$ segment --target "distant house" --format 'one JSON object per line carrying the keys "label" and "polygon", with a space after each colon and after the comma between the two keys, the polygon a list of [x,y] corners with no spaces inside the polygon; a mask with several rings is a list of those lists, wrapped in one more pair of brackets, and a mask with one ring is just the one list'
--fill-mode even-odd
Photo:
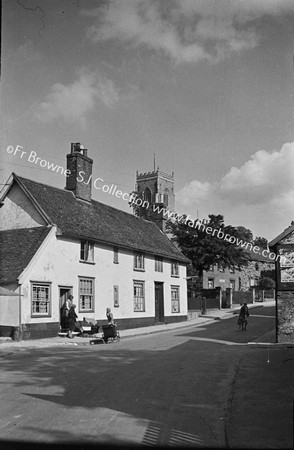
{"label": "distant house", "polygon": [[231,287],[232,291],[239,290],[247,290],[258,285],[259,280],[263,273],[269,273],[274,274],[274,269],[275,265],[274,262],[260,254],[249,251],[249,261],[247,266],[245,266],[240,270],[233,267],[228,268],[217,264],[211,266],[210,270],[203,272],[203,289],[213,289],[220,286],[223,290]]}
{"label": "distant house", "polygon": [[18,306],[8,309],[0,303],[0,335],[11,335],[19,325],[29,338],[55,336],[60,329],[60,308],[69,295],[73,294],[79,319],[93,319],[104,322],[106,307],[111,307],[120,329],[149,325],[160,322],[173,322],[187,320],[186,265],[190,262],[158,228],[155,224],[91,199],[91,184],[78,181],[79,171],[83,171],[85,181],[92,175],[92,160],[87,155],[87,150],[80,148],[79,144],[72,144],[71,153],[67,155],[67,170],[66,189],[60,189],[20,177],[13,173],[8,187],[3,194],[0,212],[0,234],[1,248],[0,285],[21,296]]}

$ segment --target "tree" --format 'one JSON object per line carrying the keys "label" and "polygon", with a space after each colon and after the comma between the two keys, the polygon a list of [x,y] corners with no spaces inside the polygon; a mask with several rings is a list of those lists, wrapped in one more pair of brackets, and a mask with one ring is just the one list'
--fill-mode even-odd
{"label": "tree", "polygon": [[268,242],[266,238],[262,237],[256,237],[254,240],[254,246],[259,246],[261,250],[262,249],[267,249],[268,247]]}
{"label": "tree", "polygon": [[269,290],[274,289],[275,285],[275,284],[274,280],[268,277],[264,277],[259,280],[259,288],[261,288],[263,290]]}
{"label": "tree", "polygon": [[[185,256],[191,260],[191,271],[195,270],[201,278],[204,270],[208,270],[210,266],[217,263],[226,267],[233,267],[238,269],[248,264],[248,252],[244,252],[243,248],[236,245],[237,239],[241,239],[246,242],[253,237],[251,231],[243,227],[225,226],[223,215],[217,215],[209,214],[209,220],[204,223],[190,220],[185,215],[181,221],[169,221],[168,226],[169,231],[173,234],[174,240]],[[211,232],[216,229],[214,236]]]}

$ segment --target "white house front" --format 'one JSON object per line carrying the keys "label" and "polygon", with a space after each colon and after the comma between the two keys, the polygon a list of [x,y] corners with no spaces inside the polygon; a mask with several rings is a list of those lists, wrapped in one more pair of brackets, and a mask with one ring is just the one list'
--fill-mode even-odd
{"label": "white house front", "polygon": [[[153,224],[132,215],[92,200],[88,191],[83,199],[83,192],[72,189],[59,189],[19,177],[13,174],[13,178],[2,199],[3,205],[0,211],[0,221],[6,225],[0,233],[6,265],[1,264],[0,284],[22,295],[18,311],[11,309],[9,314],[19,317],[24,338],[31,338],[55,336],[60,328],[60,309],[69,295],[73,295],[79,320],[88,319],[96,321],[101,325],[106,321],[105,310],[109,306],[120,329],[151,325],[155,323],[187,320],[186,266],[188,261],[160,230]],[[0,335],[13,335],[17,327],[0,320]],[[71,152],[77,164],[85,163],[83,153]],[[0,303],[0,317],[3,316]]]}

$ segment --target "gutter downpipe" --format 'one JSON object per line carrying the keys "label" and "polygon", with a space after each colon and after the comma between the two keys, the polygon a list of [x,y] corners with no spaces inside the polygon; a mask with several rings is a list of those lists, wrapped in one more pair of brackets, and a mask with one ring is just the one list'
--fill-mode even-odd
{"label": "gutter downpipe", "polygon": [[18,341],[21,341],[22,339],[22,323],[21,316],[22,312],[21,305],[21,286],[20,284],[18,291],[19,289],[19,326]]}

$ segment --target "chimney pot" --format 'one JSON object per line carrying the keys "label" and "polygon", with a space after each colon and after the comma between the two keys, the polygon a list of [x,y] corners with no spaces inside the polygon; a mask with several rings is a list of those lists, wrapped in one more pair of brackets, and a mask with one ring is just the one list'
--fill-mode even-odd
{"label": "chimney pot", "polygon": [[[92,184],[91,180],[92,174],[92,168],[93,160],[87,156],[87,149],[83,148],[80,143],[71,143],[71,153],[67,155],[67,168],[69,171],[69,176],[67,176],[65,189],[73,191],[77,199],[78,198],[90,202],[91,200],[91,196]],[[80,174],[83,174],[84,181],[78,181]]]}

